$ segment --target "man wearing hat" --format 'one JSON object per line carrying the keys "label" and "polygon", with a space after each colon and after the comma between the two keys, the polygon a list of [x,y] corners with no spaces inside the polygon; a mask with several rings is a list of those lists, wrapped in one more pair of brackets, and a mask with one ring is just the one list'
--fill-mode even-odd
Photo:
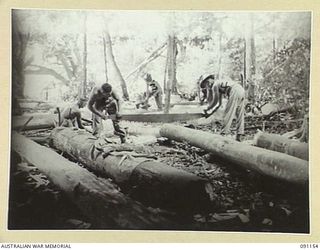
{"label": "man wearing hat", "polygon": [[210,88],[211,90],[213,84],[208,82],[209,79],[215,80],[215,76],[212,74],[204,74],[199,78],[198,83],[199,97],[200,105],[202,105],[206,102],[210,103],[208,102],[212,101],[208,99],[212,99],[212,93],[210,92]]}
{"label": "man wearing hat", "polygon": [[147,89],[146,96],[145,100],[140,103],[136,104],[136,106],[138,109],[140,104],[141,105],[147,106],[148,104],[148,100],[152,97],[154,97],[159,111],[160,111],[163,109],[162,98],[162,90],[159,83],[152,79],[151,75],[147,73],[144,79],[146,81],[147,85]]}
{"label": "man wearing hat", "polygon": [[77,103],[71,105],[63,109],[62,113],[61,114],[61,126],[68,127],[72,127],[76,125],[75,123],[77,122],[78,128],[83,129],[85,129],[84,128],[81,121],[81,113],[80,108],[82,108],[84,107],[86,103],[86,99],[84,98],[80,98],[77,102]]}
{"label": "man wearing hat", "polygon": [[120,99],[118,95],[112,90],[112,86],[108,83],[104,83],[99,87],[94,87],[90,95],[88,103],[88,108],[92,113],[92,118],[93,122],[92,126],[93,130],[93,135],[97,135],[99,136],[103,129],[102,120],[105,120],[111,117],[114,129],[114,134],[120,136],[121,143],[125,143],[125,137],[126,135],[124,130],[122,130],[119,124],[119,121],[121,117],[120,112]]}
{"label": "man wearing hat", "polygon": [[[204,111],[205,118],[211,116],[221,105],[223,96],[227,96],[228,100],[224,114],[223,125],[222,129],[221,134],[229,134],[231,125],[234,118],[236,118],[236,140],[240,141],[240,137],[244,134],[244,124],[245,102],[245,91],[243,87],[239,83],[232,81],[216,81],[212,75],[207,77],[200,83],[207,88],[208,92],[207,96],[208,102],[208,107]],[[211,113],[207,112],[212,109]]]}

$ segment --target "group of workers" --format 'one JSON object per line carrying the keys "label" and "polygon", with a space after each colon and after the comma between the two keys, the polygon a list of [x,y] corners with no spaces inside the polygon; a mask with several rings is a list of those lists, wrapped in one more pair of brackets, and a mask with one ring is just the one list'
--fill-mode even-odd
{"label": "group of workers", "polygon": [[[208,106],[203,111],[203,116],[207,118],[222,106],[222,97],[229,98],[225,110],[221,134],[225,135],[229,134],[233,119],[236,118],[236,140],[240,141],[241,137],[244,133],[245,92],[244,88],[239,83],[232,81],[224,81],[216,80],[214,74],[207,76],[199,81],[200,95],[199,97],[201,105],[207,102]],[[92,132],[94,136],[99,136],[103,129],[103,120],[111,119],[113,124],[114,134],[119,136],[122,144],[126,141],[126,135],[125,130],[120,127],[119,122],[121,118],[121,104],[120,99],[109,83],[105,83],[98,87],[93,88],[89,97],[87,107],[92,113]],[[162,100],[162,90],[158,82],[155,81],[150,74],[146,74],[144,79],[147,84],[147,89],[142,100],[136,104],[137,108],[148,106],[148,102],[151,97],[154,97],[158,110],[161,111],[163,107]],[[76,121],[79,128],[84,128],[81,121],[81,115],[80,108],[84,107],[87,100],[81,97],[77,103],[65,108],[61,114],[62,120],[62,126],[75,126]]]}

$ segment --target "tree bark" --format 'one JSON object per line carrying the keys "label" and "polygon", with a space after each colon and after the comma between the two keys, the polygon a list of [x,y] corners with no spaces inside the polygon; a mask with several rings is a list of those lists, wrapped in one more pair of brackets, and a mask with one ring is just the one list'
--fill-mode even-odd
{"label": "tree bark", "polygon": [[186,211],[199,209],[210,204],[210,196],[208,192],[208,185],[207,181],[190,173],[170,167],[160,162],[153,160],[153,157],[145,148],[127,144],[116,145],[104,142],[101,145],[101,140],[97,140],[89,133],[69,128],[57,128],[52,131],[51,135],[52,145],[56,148],[70,155],[93,171],[110,178],[134,198],[148,205],[155,207],[162,207],[168,209],[178,209]]}
{"label": "tree bark", "polygon": [[123,77],[117,64],[113,53],[112,44],[111,40],[110,35],[107,31],[105,36],[106,40],[106,47],[109,54],[110,61],[114,67],[118,80],[122,89],[123,96],[124,100],[129,100],[129,95],[127,89],[126,83]]}
{"label": "tree bark", "polygon": [[103,38],[103,45],[104,55],[105,71],[105,75],[106,83],[108,83],[108,66],[107,61],[106,46],[106,40],[104,36]]}
{"label": "tree bark", "polygon": [[174,80],[174,66],[173,62],[174,52],[174,36],[170,35],[169,34],[168,43],[168,47],[167,56],[168,60],[167,69],[168,78],[166,83],[165,96],[165,101],[164,99],[165,104],[164,113],[169,113],[170,105],[170,100],[172,88]]}
{"label": "tree bark", "polygon": [[[245,71],[246,69],[245,79],[249,81],[252,83],[253,76],[255,75],[256,69],[255,42],[253,24],[253,14],[251,13],[250,12],[248,20],[249,22],[249,26],[248,33],[246,37],[245,50],[245,57],[246,55],[245,62]],[[254,84],[250,84],[246,87],[248,87],[248,92],[249,94],[254,96]]]}
{"label": "tree bark", "polygon": [[222,53],[223,55],[222,46],[222,31],[223,30],[219,29],[219,40],[218,47],[219,45],[218,49],[219,53],[218,62],[218,67],[216,79],[220,79],[221,72],[222,60]]}
{"label": "tree bark", "polygon": [[173,44],[172,61],[173,72],[172,89],[172,93],[174,94],[178,94],[177,85],[177,54],[178,54],[177,47],[177,39],[174,35],[173,40]]}
{"label": "tree bark", "polygon": [[194,146],[201,148],[211,153],[246,169],[252,170],[271,177],[290,182],[300,184],[305,184],[308,180],[308,162],[289,155],[260,148],[244,144],[222,136],[174,125],[168,125],[163,126],[160,131],[160,135],[167,138],[183,142],[187,142]]}
{"label": "tree bark", "polygon": [[23,20],[20,20],[19,16],[12,12],[12,51],[11,49],[12,55],[12,83],[13,87],[12,89],[12,93],[15,98],[22,97],[24,96],[25,74],[25,70],[28,65],[33,61],[33,57],[27,58],[27,48],[29,45],[31,38],[30,33],[25,34],[23,29],[21,26]]}
{"label": "tree bark", "polygon": [[250,35],[250,40],[251,50],[250,48],[251,54],[251,76],[255,75],[256,73],[256,51],[254,31],[254,21],[252,13],[250,16]]}
{"label": "tree bark", "polygon": [[294,140],[288,139],[281,135],[264,133],[260,131],[255,135],[254,140],[254,145],[263,148],[287,154],[293,156],[297,157],[304,160],[309,160],[309,147],[307,143],[302,143]]}
{"label": "tree bark", "polygon": [[156,211],[145,207],[139,203],[128,198],[118,190],[116,186],[107,180],[96,176],[90,172],[73,163],[46,147],[40,145],[15,132],[12,135],[12,148],[29,162],[36,166],[42,172],[57,186],[68,195],[68,196],[79,208],[85,215],[89,217],[94,224],[96,228],[107,229],[161,229],[170,227],[173,224]]}
{"label": "tree bark", "polygon": [[80,92],[80,97],[86,97],[86,92],[87,74],[87,32],[86,25],[87,17],[85,12],[84,15],[84,34],[83,41],[84,45],[83,60],[83,76]]}
{"label": "tree bark", "polygon": [[246,39],[247,38],[243,39],[244,43],[244,68],[243,73],[244,79],[244,83],[243,87],[246,88],[247,80],[247,60],[246,62],[247,58],[247,46]]}

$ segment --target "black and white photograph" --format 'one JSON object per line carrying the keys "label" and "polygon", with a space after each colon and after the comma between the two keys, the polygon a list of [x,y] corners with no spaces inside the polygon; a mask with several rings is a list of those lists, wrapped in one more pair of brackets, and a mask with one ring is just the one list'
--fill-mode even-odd
{"label": "black and white photograph", "polygon": [[11,9],[11,94],[10,165],[7,212],[7,230],[141,230],[278,233],[299,234],[310,234],[309,129],[311,34],[312,11],[215,11],[145,10],[19,9]]}

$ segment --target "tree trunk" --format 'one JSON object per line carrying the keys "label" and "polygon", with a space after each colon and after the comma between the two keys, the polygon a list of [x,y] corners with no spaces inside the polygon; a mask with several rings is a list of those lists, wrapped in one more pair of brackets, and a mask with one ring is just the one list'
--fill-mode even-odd
{"label": "tree trunk", "polygon": [[108,83],[108,68],[107,61],[106,46],[106,40],[104,36],[103,38],[103,45],[104,55],[105,71],[105,75],[106,83]]}
{"label": "tree trunk", "polygon": [[83,41],[84,45],[83,60],[83,76],[82,83],[80,91],[80,93],[79,97],[86,97],[87,93],[86,94],[87,74],[87,31],[86,26],[87,16],[85,12],[84,14],[84,34]]}
{"label": "tree trunk", "polygon": [[207,181],[190,173],[170,167],[160,162],[153,160],[153,156],[149,154],[145,147],[121,144],[116,145],[97,140],[89,133],[69,128],[56,128],[51,132],[52,145],[56,148],[70,155],[93,171],[110,178],[135,199],[154,207],[161,207],[169,209],[195,210],[210,204],[210,197],[206,190],[208,186]]}
{"label": "tree trunk", "polygon": [[167,90],[167,77],[168,71],[169,61],[168,52],[169,48],[167,48],[167,55],[165,64],[164,77],[163,88],[163,92],[166,96]]}
{"label": "tree trunk", "polygon": [[247,48],[246,39],[243,39],[244,43],[244,67],[243,74],[244,82],[243,87],[246,88],[247,80],[247,56],[246,52],[247,54]]}
{"label": "tree trunk", "polygon": [[276,46],[276,40],[274,36],[273,35],[272,47],[273,61],[273,67],[277,66],[276,65],[276,51],[277,53]]}
{"label": "tree trunk", "polygon": [[221,74],[222,58],[222,52],[223,54],[222,49],[222,30],[220,30],[219,33],[219,45],[218,50],[219,52],[218,67],[216,79],[219,79]]}
{"label": "tree trunk", "polygon": [[171,94],[174,78],[174,66],[173,62],[174,52],[174,37],[171,35],[169,35],[168,43],[167,60],[168,58],[167,70],[168,78],[166,83],[165,100],[165,104],[164,113],[169,113],[170,105],[170,100]]}
{"label": "tree trunk", "polygon": [[94,223],[95,227],[103,229],[161,229],[170,227],[170,221],[162,217],[161,214],[149,208],[144,207],[139,203],[132,200],[120,192],[117,187],[106,179],[100,178],[76,164],[69,161],[55,152],[30,140],[23,136],[13,131],[12,138],[12,147],[16,152],[24,157],[29,162],[36,166],[42,172],[57,186],[68,195],[68,196],[79,208]]}
{"label": "tree trunk", "polygon": [[309,147],[307,143],[302,143],[294,140],[288,139],[281,135],[264,133],[260,131],[255,135],[254,140],[254,145],[263,148],[287,154],[293,156],[297,157],[304,160],[309,160]]}
{"label": "tree trunk", "polygon": [[183,142],[187,142],[194,146],[201,148],[211,153],[246,169],[250,169],[271,177],[290,182],[300,184],[306,184],[308,180],[308,162],[289,155],[260,148],[244,144],[222,136],[210,133],[169,124],[163,126],[160,131],[160,135],[167,138]]}
{"label": "tree trunk", "polygon": [[106,46],[109,56],[110,61],[112,64],[114,68],[119,82],[122,89],[123,96],[124,100],[129,100],[129,95],[127,89],[126,83],[123,77],[117,64],[113,53],[112,44],[111,40],[110,35],[107,31],[105,36],[106,40]]}
{"label": "tree trunk", "polygon": [[249,27],[246,39],[245,53],[246,59],[245,58],[246,64],[245,66],[246,70],[245,79],[249,81],[251,83],[247,86],[248,88],[248,93],[250,93],[250,97],[255,95],[254,94],[254,85],[252,81],[255,74],[256,69],[255,42],[253,26],[253,17],[252,13],[251,13],[248,19],[249,23]]}
{"label": "tree trunk", "polygon": [[256,51],[255,47],[254,24],[253,16],[251,13],[250,20],[250,24],[251,22],[250,29],[250,40],[251,50],[250,48],[251,56],[251,77],[255,75],[256,73]]}
{"label": "tree trunk", "polygon": [[12,93],[15,98],[22,97],[24,96],[25,76],[25,70],[28,65],[30,65],[33,60],[33,56],[27,59],[27,48],[29,44],[31,39],[31,35],[29,33],[25,34],[20,26],[22,21],[19,20],[19,17],[13,14],[12,19],[12,77]]}
{"label": "tree trunk", "polygon": [[177,49],[177,39],[174,35],[173,40],[173,44],[172,61],[173,72],[172,89],[172,93],[174,94],[178,94],[177,85],[177,76],[176,78],[177,72],[177,63],[176,61],[178,52]]}

